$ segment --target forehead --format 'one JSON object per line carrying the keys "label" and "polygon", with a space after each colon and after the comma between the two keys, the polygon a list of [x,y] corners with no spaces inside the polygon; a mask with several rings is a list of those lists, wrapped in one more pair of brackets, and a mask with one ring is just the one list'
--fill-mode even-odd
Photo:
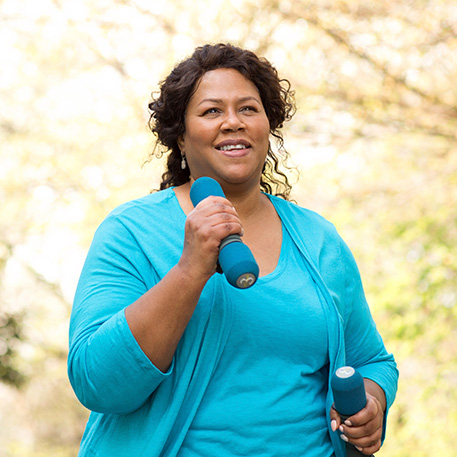
{"label": "forehead", "polygon": [[235,69],[222,68],[209,71],[203,74],[198,83],[190,102],[206,98],[217,98],[222,99],[236,97],[254,96],[260,100],[259,92],[255,84]]}

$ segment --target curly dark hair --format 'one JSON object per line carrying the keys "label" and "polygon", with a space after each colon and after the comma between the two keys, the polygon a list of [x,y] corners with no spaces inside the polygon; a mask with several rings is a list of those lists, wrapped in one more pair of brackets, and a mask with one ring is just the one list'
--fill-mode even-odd
{"label": "curly dark hair", "polygon": [[197,48],[191,56],[177,65],[165,80],[160,83],[160,94],[149,103],[150,116],[149,127],[157,138],[154,154],[160,144],[164,147],[158,155],[169,152],[166,170],[162,176],[161,190],[173,186],[178,186],[191,180],[188,166],[182,171],[181,164],[181,154],[177,139],[185,132],[185,113],[189,102],[197,87],[198,82],[205,72],[221,68],[235,69],[252,82],[258,89],[270,126],[270,134],[276,138],[278,147],[282,157],[276,155],[270,146],[260,182],[261,189],[267,193],[277,195],[288,201],[291,189],[287,176],[278,168],[285,163],[289,155],[285,149],[281,129],[285,121],[290,120],[295,112],[294,95],[288,80],[279,78],[277,70],[265,59],[257,57],[253,52],[228,44],[206,45]]}

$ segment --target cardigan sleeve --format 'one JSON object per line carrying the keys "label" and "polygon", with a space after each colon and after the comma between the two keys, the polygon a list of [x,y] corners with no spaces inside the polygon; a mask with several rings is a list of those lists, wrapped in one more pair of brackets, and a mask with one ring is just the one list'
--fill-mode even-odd
{"label": "cardigan sleeve", "polygon": [[346,359],[346,364],[355,368],[361,373],[362,377],[370,379],[378,384],[384,391],[386,398],[386,409],[384,417],[382,441],[385,437],[388,412],[394,401],[396,394],[399,374],[395,360],[392,354],[387,351],[381,336],[372,317],[364,292],[362,282],[356,262],[347,245],[341,239],[341,258],[343,263],[344,279],[344,295],[342,300],[344,304],[343,319]]}
{"label": "cardigan sleeve", "polygon": [[371,379],[381,386],[385,392],[388,408],[392,405],[397,390],[398,372],[393,355],[387,352],[381,336],[372,317],[365,295],[362,282],[356,262],[347,245],[341,240],[341,257],[345,274],[343,303],[344,301],[344,333],[346,353],[346,362],[360,371],[363,377]]}
{"label": "cardigan sleeve", "polygon": [[82,404],[92,411],[120,414],[130,413],[140,407],[161,383],[174,370],[172,365],[166,374],[156,368],[140,348],[129,328],[124,312],[125,308],[146,292],[154,281],[158,282],[158,277],[145,254],[140,248],[134,237],[116,216],[109,216],[101,225],[95,235],[83,268],[77,289],[71,315],[68,366],[69,379],[78,398]]}

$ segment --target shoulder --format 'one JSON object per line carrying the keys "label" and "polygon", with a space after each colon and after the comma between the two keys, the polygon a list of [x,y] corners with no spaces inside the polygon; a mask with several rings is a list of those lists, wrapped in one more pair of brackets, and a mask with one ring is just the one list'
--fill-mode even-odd
{"label": "shoulder", "polygon": [[181,210],[172,188],[156,192],[127,202],[120,205],[111,211],[104,220],[101,225],[123,225],[127,230],[137,232],[146,228],[150,229],[160,227],[164,224],[170,224],[170,221],[176,222],[179,217]]}
{"label": "shoulder", "polygon": [[332,223],[321,215],[316,212],[298,205],[297,204],[269,194],[270,199],[284,223],[288,223],[291,225],[308,240],[313,239],[317,242],[320,240],[328,239],[330,238],[339,241],[340,237],[333,223]]}
{"label": "shoulder", "polygon": [[159,232],[164,232],[163,227],[167,227],[166,233],[170,233],[170,229],[180,220],[180,208],[176,198],[171,188],[151,194],[127,202],[120,205],[111,211],[101,223],[96,231],[96,238],[101,239],[115,239],[124,240],[133,237],[138,242],[143,239],[151,241],[151,234],[155,234],[156,237]]}
{"label": "shoulder", "polygon": [[[172,189],[167,189],[122,204],[113,210],[98,227],[94,235],[88,255],[93,259],[105,259],[109,263],[118,262],[119,265],[130,265],[138,272],[149,271],[151,264],[160,274],[169,270],[182,248],[185,220],[185,216],[181,209]],[[145,283],[149,282],[146,277]]]}
{"label": "shoulder", "polygon": [[170,210],[173,204],[175,198],[173,189],[169,188],[166,190],[155,192],[145,196],[129,201],[118,206],[108,214],[107,219],[111,218],[128,219],[132,217],[144,215],[144,214],[153,212],[156,216],[161,214],[163,211]]}

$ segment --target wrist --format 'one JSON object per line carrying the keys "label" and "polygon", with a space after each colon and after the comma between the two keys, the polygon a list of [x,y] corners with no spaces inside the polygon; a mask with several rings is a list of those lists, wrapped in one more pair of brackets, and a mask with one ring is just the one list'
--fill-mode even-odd
{"label": "wrist", "polygon": [[178,262],[173,269],[183,287],[194,288],[201,290],[214,273],[215,271],[211,272],[205,271],[194,266],[189,264],[185,259],[181,258]]}

